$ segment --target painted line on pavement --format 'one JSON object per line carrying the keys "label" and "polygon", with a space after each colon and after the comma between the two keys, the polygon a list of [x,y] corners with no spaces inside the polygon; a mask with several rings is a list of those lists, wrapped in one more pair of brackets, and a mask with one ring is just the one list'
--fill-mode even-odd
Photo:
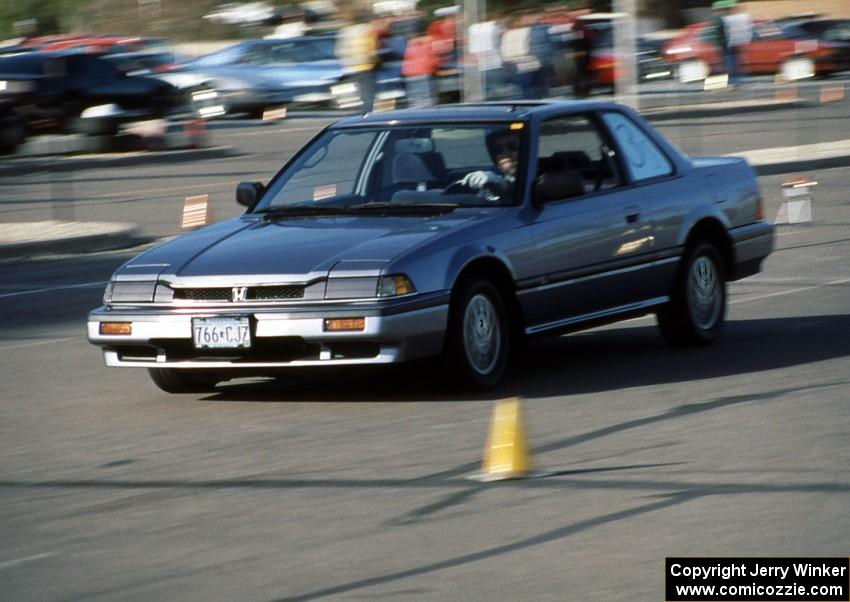
{"label": "painted line on pavement", "polygon": [[57,554],[52,552],[50,553],[44,553],[18,559],[1,563],[0,564],[0,570],[11,568],[30,562],[54,556]]}
{"label": "painted line on pavement", "polygon": [[766,293],[729,301],[729,304],[736,304],[765,299],[808,291],[815,290],[832,286],[836,286],[850,283],[850,278],[844,278],[825,282],[820,284],[802,287],[793,288],[788,290],[771,293]]}
{"label": "painted line on pavement", "polygon": [[32,294],[38,294],[46,292],[50,292],[59,290],[83,288],[88,288],[107,285],[107,281],[101,281],[99,282],[94,282],[70,285],[66,285],[21,291],[10,293],[6,293],[0,294],[0,298],[7,298]]}
{"label": "painted line on pavement", "polygon": [[52,344],[74,340],[78,340],[79,337],[65,337],[63,338],[51,339],[11,345],[0,346],[0,350],[6,351],[7,350],[23,348],[37,346],[41,345]]}
{"label": "painted line on pavement", "polygon": [[[743,303],[803,292],[824,288],[831,286],[836,286],[850,283],[850,278],[829,281],[809,286],[795,288],[777,292],[754,295],[732,300],[727,298],[727,305],[735,305]],[[623,323],[635,322],[652,318],[653,314],[648,314],[620,322]]]}

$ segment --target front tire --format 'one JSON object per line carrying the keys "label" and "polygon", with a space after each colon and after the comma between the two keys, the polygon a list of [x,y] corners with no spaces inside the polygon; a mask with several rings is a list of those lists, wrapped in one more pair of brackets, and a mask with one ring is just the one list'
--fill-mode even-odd
{"label": "front tire", "polygon": [[779,76],[784,81],[797,81],[814,77],[816,73],[816,69],[814,61],[810,57],[802,56],[796,56],[785,60],[780,67]]}
{"label": "front tire", "polygon": [[698,243],[689,249],[675,282],[670,302],[657,313],[658,324],[663,337],[671,344],[677,346],[706,346],[712,344],[720,334],[724,321],[726,305],[726,277],[723,261],[716,247],[709,243]]}
{"label": "front tire", "polygon": [[14,153],[18,146],[25,141],[27,134],[27,128],[25,123],[22,118],[13,115],[0,121],[0,155],[10,154]]}
{"label": "front tire", "polygon": [[168,393],[197,393],[213,391],[218,381],[210,377],[203,377],[192,371],[188,370],[181,370],[169,368],[149,368],[148,371],[151,378],[155,385],[162,390]]}
{"label": "front tire", "polygon": [[447,351],[445,355],[450,369],[462,384],[477,389],[491,388],[499,383],[507,370],[511,344],[510,329],[505,303],[499,290],[486,279],[474,279],[460,286],[452,304],[447,335]]}
{"label": "front tire", "polygon": [[680,83],[691,83],[704,81],[710,74],[710,69],[707,63],[700,59],[687,59],[678,64],[677,70],[677,78]]}

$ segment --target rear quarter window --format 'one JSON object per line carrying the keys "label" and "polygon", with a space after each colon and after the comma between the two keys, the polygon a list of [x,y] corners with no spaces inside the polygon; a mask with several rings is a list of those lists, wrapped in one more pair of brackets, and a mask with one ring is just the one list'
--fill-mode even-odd
{"label": "rear quarter window", "polygon": [[622,159],[632,181],[640,181],[672,175],[674,171],[673,164],[653,140],[630,119],[624,114],[616,112],[603,113],[603,119],[617,143],[621,151]]}

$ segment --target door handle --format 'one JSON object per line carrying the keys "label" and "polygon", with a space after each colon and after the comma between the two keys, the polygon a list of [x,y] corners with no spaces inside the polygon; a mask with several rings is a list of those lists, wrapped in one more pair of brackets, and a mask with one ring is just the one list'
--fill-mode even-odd
{"label": "door handle", "polygon": [[639,221],[640,217],[640,210],[638,206],[628,206],[624,208],[624,212],[626,219],[627,223],[635,223]]}

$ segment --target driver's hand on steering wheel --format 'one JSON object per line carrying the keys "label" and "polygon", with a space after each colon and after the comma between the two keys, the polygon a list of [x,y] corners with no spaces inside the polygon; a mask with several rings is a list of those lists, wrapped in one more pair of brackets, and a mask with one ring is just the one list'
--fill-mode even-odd
{"label": "driver's hand on steering wheel", "polygon": [[501,184],[503,181],[503,177],[489,171],[478,171],[468,172],[460,182],[463,185],[475,190],[479,190],[489,186]]}

